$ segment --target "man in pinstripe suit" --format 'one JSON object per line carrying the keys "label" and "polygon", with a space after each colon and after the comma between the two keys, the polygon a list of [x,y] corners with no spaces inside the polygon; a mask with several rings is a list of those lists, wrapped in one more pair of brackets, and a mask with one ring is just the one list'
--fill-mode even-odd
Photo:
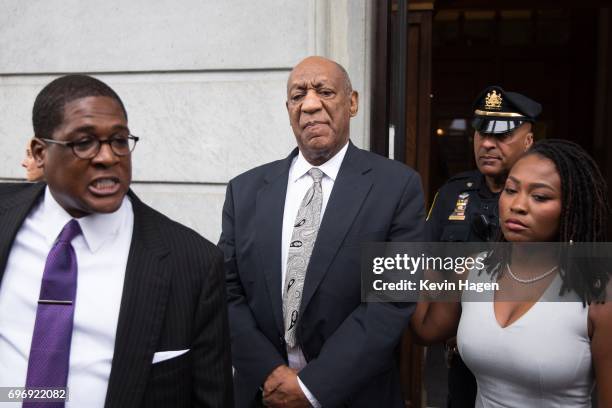
{"label": "man in pinstripe suit", "polygon": [[[43,169],[47,183],[0,185],[0,379],[0,387],[68,387],[69,401],[64,405],[75,407],[232,407],[231,369],[222,259],[220,250],[193,231],[169,219],[141,202],[129,189],[131,178],[131,153],[139,139],[129,133],[125,108],[115,91],[99,80],[84,75],[70,75],[53,80],[38,94],[33,111],[34,138],[31,147],[37,166]],[[50,293],[72,293],[67,299],[45,296]],[[68,238],[61,238],[67,228],[75,232]],[[64,291],[64,287],[76,288],[73,292]],[[66,249],[58,255],[62,242]],[[70,259],[67,264],[57,259]]]}

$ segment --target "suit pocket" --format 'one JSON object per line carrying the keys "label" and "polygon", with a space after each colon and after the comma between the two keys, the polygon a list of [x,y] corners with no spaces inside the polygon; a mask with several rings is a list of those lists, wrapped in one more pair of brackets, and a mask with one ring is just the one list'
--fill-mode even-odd
{"label": "suit pocket", "polygon": [[191,353],[187,352],[176,357],[172,358],[153,364],[150,373],[150,382],[167,378],[174,377],[178,379],[190,375],[191,361]]}
{"label": "suit pocket", "polygon": [[154,353],[152,364],[158,364],[164,361],[171,359],[176,358],[190,351],[188,350],[190,349],[186,349],[182,350],[178,350],[162,351]]}
{"label": "suit pocket", "polygon": [[176,357],[152,364],[142,407],[188,407],[192,405],[192,386],[191,363],[191,353],[187,352]]}

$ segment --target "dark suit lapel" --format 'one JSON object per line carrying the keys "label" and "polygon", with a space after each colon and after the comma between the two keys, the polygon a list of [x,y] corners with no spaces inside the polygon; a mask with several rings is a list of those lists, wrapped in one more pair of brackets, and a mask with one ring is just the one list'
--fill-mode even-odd
{"label": "dark suit lapel", "polygon": [[163,320],[169,292],[171,270],[165,266],[164,258],[170,250],[165,246],[159,227],[158,215],[143,203],[130,191],[129,195],[132,203],[134,215],[134,227],[127,265],[116,336],[112,366],[107,391],[105,407],[116,407],[139,406],[142,400]]}
{"label": "dark suit lapel", "polygon": [[333,186],[332,192],[325,211],[310,260],[305,281],[301,310],[305,309],[332,262],[371,188],[372,182],[367,173],[371,168],[367,159],[351,142]]}
{"label": "dark suit lapel", "polygon": [[281,264],[281,247],[283,217],[290,164],[297,153],[296,148],[287,159],[278,162],[270,171],[266,177],[264,186],[258,192],[256,203],[256,234],[262,267],[273,308],[274,316],[279,332],[283,334],[284,328],[282,311]]}
{"label": "dark suit lapel", "polygon": [[42,183],[37,183],[19,190],[7,200],[0,202],[0,282],[1,282],[13,242],[19,229],[32,208],[44,192],[46,184]]}

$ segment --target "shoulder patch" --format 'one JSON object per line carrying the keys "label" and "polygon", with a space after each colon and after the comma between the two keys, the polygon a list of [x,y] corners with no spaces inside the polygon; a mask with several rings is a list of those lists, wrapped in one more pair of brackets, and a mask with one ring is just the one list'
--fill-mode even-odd
{"label": "shoulder patch", "polygon": [[434,207],[439,194],[439,192],[436,192],[436,193],[433,200],[427,215],[426,220],[427,222],[430,218],[431,214]]}

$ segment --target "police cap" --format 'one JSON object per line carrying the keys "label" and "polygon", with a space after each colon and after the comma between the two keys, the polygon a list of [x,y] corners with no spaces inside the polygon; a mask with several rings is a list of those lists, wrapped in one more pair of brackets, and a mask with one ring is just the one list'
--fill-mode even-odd
{"label": "police cap", "polygon": [[502,134],[510,132],[521,125],[525,122],[535,122],[536,118],[541,112],[542,108],[539,103],[521,94],[513,92],[507,92],[498,86],[489,86],[483,90],[474,103],[474,118],[472,122],[473,128],[480,133],[489,134]]}

